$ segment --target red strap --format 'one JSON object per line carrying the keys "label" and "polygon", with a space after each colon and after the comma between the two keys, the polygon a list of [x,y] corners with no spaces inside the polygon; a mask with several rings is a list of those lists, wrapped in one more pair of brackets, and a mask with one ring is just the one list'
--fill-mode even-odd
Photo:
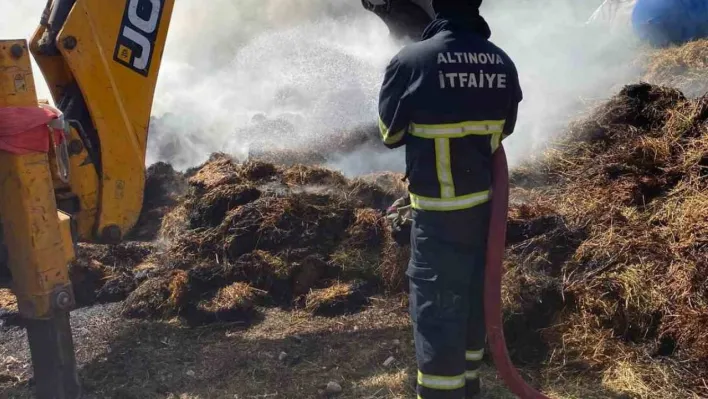
{"label": "red strap", "polygon": [[57,129],[52,129],[47,125],[51,120],[59,118],[53,110],[37,107],[6,107],[0,109],[0,150],[18,155],[23,155],[33,153],[48,153],[50,148],[50,134],[54,131],[54,142],[58,145],[64,138],[62,132]]}

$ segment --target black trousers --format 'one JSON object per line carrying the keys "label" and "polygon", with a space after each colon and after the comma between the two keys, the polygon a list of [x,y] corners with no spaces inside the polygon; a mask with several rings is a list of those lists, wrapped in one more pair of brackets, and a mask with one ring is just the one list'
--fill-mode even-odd
{"label": "black trousers", "polygon": [[484,272],[490,208],[488,203],[467,210],[447,212],[414,211],[411,235],[411,257],[407,273],[410,286],[410,313],[413,324],[418,370],[418,399],[461,399],[480,389],[478,371],[481,364],[485,342],[485,334],[483,300]]}

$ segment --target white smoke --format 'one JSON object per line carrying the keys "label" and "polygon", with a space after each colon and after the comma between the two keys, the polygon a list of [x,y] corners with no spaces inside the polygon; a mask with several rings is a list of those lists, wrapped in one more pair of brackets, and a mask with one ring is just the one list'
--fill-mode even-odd
{"label": "white smoke", "polygon": [[[357,0],[177,0],[154,103],[147,163],[162,160],[171,162],[180,169],[196,165],[214,151],[226,151],[243,158],[248,152],[280,148],[310,148],[334,136],[346,135],[362,126],[375,125],[378,92],[384,67],[399,48],[389,40],[386,27]],[[636,58],[637,46],[628,30],[610,31],[603,26],[586,26],[585,22],[601,0],[485,0],[482,11],[493,31],[492,41],[507,51],[517,65],[524,93],[517,129],[506,145],[512,166],[538,151],[543,144],[562,131],[567,123],[588,107],[587,101],[604,99],[615,92],[618,86],[636,80],[638,76],[632,61]],[[0,38],[27,37],[35,30],[45,0],[0,0]],[[379,151],[364,149],[351,153],[330,155],[329,164],[351,175],[380,170],[404,170],[402,151]]]}
{"label": "white smoke", "polygon": [[[384,66],[397,49],[387,38],[386,29],[380,21],[361,7],[358,1],[303,1],[277,0],[240,2],[223,0],[208,3],[182,0],[177,6],[155,106],[155,116],[176,113],[183,122],[165,129],[156,129],[151,154],[153,160],[163,158],[179,165],[193,165],[215,150],[226,151],[242,157],[250,150],[285,148],[306,148],[331,135],[342,135],[362,124],[375,123],[377,95]],[[630,63],[636,58],[636,45],[627,29],[609,32],[604,25],[586,26],[585,22],[600,3],[562,0],[529,1],[517,0],[487,0],[482,11],[492,26],[494,41],[512,56],[520,73],[525,99],[521,107],[516,132],[506,143],[512,167],[539,150],[549,139],[562,131],[568,122],[588,107],[587,102],[607,98],[620,85],[637,79],[637,72]],[[379,170],[403,171],[402,151],[383,152],[364,149],[351,153],[330,155],[329,164],[351,175]],[[260,114],[278,120],[268,124],[251,124],[251,117]],[[166,141],[172,144],[161,154],[157,147]],[[169,138],[156,137],[158,130],[170,134]]]}
{"label": "white smoke", "polygon": [[[634,63],[638,57],[640,47],[632,33],[629,21],[626,17],[627,0],[608,0],[600,13],[596,14],[593,23],[585,24],[602,1],[542,0],[497,0],[485,2],[482,11],[491,26],[493,35],[491,40],[505,50],[513,59],[519,72],[524,98],[515,132],[505,143],[511,167],[540,152],[549,141],[563,132],[569,122],[577,118],[596,103],[616,93],[620,86],[639,80],[641,70]],[[613,6],[625,6],[617,9]]]}
{"label": "white smoke", "polygon": [[[377,17],[363,9],[358,1],[313,0],[213,1],[180,0],[176,8],[153,111],[155,118],[149,161],[166,159],[178,167],[191,166],[201,161],[214,151],[225,151],[243,159],[250,151],[281,149],[307,149],[318,143],[365,125],[375,125],[378,94],[382,70],[397,49],[389,39],[387,29]],[[401,169],[402,160],[394,163]]]}

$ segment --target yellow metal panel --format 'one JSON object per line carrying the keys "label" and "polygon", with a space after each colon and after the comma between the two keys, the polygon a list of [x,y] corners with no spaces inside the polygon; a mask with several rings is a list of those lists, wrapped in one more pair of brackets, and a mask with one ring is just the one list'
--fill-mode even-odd
{"label": "yellow metal panel", "polygon": [[[102,161],[99,216],[97,231],[100,235],[109,227],[117,227],[122,236],[136,223],[142,206],[147,132],[156,83],[172,12],[175,0],[151,0],[152,8],[139,8],[138,4],[147,3],[134,0],[111,1],[99,0],[77,0],[75,5],[57,41],[69,67],[80,87],[99,135]],[[63,43],[70,37],[75,39],[76,46],[68,49]],[[126,47],[133,54],[126,54]]]}
{"label": "yellow metal panel", "polygon": [[[18,299],[20,312],[28,318],[47,318],[51,316],[53,300],[59,292],[71,293],[71,289],[66,260],[69,255],[61,233],[47,154],[16,155],[0,152],[0,217],[3,227],[5,243],[8,249],[8,261],[13,279],[13,287]],[[26,41],[0,41],[0,107],[14,106],[23,107],[38,106]],[[20,57],[11,55],[11,48],[18,44],[23,50]],[[21,84],[9,84],[22,80]]]}
{"label": "yellow metal panel", "polygon": [[[98,215],[99,185],[99,179],[95,168],[93,164],[87,161],[89,156],[86,148],[82,146],[81,151],[76,154],[72,154],[69,159],[69,170],[70,168],[69,180],[72,193],[76,195],[79,201],[80,211],[72,215],[76,221],[79,241],[92,241],[94,237],[95,228]],[[76,130],[72,128],[70,135],[70,143],[75,142],[81,142],[80,137]]]}
{"label": "yellow metal panel", "polygon": [[0,152],[0,191],[3,195],[0,205],[0,214],[3,222],[4,238],[9,254],[9,264],[13,279],[13,289],[18,298],[20,311],[28,317],[37,318],[49,317],[52,308],[51,304],[52,294],[57,288],[68,287],[70,283],[66,259],[67,253],[60,231],[53,188],[46,154],[37,154],[18,156]]}
{"label": "yellow metal panel", "polygon": [[61,211],[57,211],[57,217],[59,221],[59,225],[61,232],[61,239],[64,249],[64,262],[67,263],[72,262],[75,258],[74,243],[72,235],[71,222],[71,216],[68,214]]}
{"label": "yellow metal panel", "polygon": [[[26,41],[22,40],[6,40],[0,42],[0,107],[25,106],[29,104],[37,105],[35,85],[31,68],[29,64],[29,60]],[[20,59],[16,59],[11,55],[13,46],[19,46],[23,54]]]}
{"label": "yellow metal panel", "polygon": [[45,31],[44,27],[40,26],[33,36],[30,42],[30,49],[38,66],[42,73],[50,91],[55,104],[59,101],[63,95],[67,86],[74,80],[63,57],[42,55],[39,51],[39,40]]}

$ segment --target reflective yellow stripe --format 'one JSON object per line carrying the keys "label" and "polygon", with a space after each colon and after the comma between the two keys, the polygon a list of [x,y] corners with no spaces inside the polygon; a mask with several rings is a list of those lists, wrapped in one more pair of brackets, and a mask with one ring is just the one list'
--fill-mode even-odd
{"label": "reflective yellow stripe", "polygon": [[491,140],[491,147],[492,153],[495,153],[498,148],[499,148],[501,141],[502,137],[502,133],[496,133],[492,135]]}
{"label": "reflective yellow stripe", "polygon": [[465,374],[450,377],[446,376],[439,376],[423,374],[422,372],[418,371],[418,384],[421,386],[432,389],[443,390],[454,390],[462,388],[465,386]]}
{"label": "reflective yellow stripe", "polygon": [[458,138],[473,135],[488,135],[502,132],[505,124],[504,120],[496,121],[469,121],[451,124],[436,124],[432,125],[418,124],[412,124],[410,131],[412,135],[417,137],[434,139],[441,138]]}
{"label": "reflective yellow stripe", "polygon": [[466,351],[465,357],[467,361],[478,361],[483,359],[484,351],[485,350],[480,350],[476,351]]}
{"label": "reflective yellow stripe", "polygon": [[412,207],[416,209],[436,211],[452,211],[471,208],[486,202],[490,199],[490,191],[482,191],[484,192],[475,193],[463,196],[450,198],[432,198],[420,196],[412,193],[410,195]]}
{"label": "reflective yellow stripe", "polygon": [[436,161],[436,166],[437,174],[440,185],[442,198],[455,198],[455,189],[452,175],[450,151],[450,143],[449,139],[442,138],[440,139],[435,139]]}
{"label": "reflective yellow stripe", "polygon": [[396,133],[392,134],[381,118],[379,118],[379,127],[380,133],[385,144],[395,144],[400,141],[403,137],[406,131],[406,128]]}
{"label": "reflective yellow stripe", "polygon": [[479,377],[479,370],[474,370],[472,371],[466,371],[465,375],[465,379],[467,380],[471,380],[478,379]]}

